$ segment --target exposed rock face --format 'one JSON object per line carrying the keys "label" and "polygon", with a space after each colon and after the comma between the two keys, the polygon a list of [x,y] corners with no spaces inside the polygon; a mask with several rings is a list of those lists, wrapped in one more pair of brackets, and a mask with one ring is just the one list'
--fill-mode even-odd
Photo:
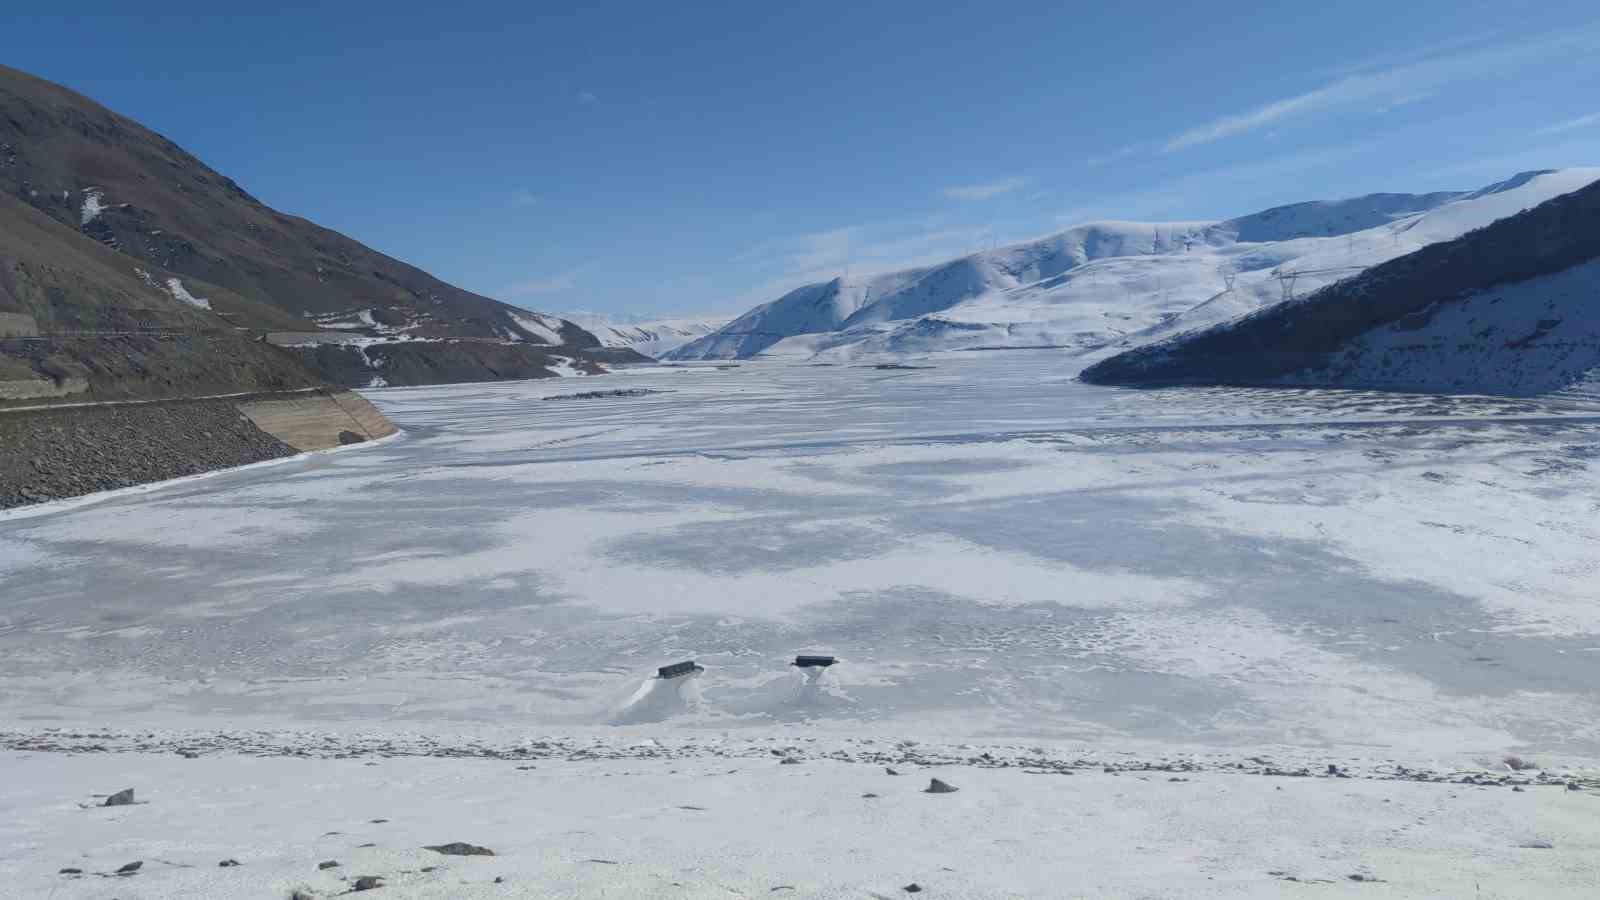
{"label": "exposed rock face", "polygon": [[488,848],[461,842],[452,842],[446,844],[427,846],[423,848],[446,855],[465,856],[494,856],[494,852]]}

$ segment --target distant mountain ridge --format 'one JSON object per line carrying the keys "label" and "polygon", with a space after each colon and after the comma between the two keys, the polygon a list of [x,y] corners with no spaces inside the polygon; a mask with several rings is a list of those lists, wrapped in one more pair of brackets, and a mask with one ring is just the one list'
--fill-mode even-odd
{"label": "distant mountain ridge", "polygon": [[714,332],[726,325],[731,317],[725,316],[653,318],[639,315],[610,315],[587,312],[561,312],[561,317],[584,328],[598,338],[602,346],[610,348],[625,348],[653,357],[658,357],[688,342]]}
{"label": "distant mountain ridge", "polygon": [[1181,330],[1223,321],[1292,295],[1301,295],[1371,266],[1465,232],[1593,181],[1600,170],[1531,171],[1476,191],[1369,195],[1344,200],[1298,203],[1218,222],[1093,222],[1030,241],[968,255],[942,263],[846,281],[841,279],[806,285],[742,315],[717,332],[687,344],[668,355],[675,359],[727,359],[761,355],[832,358],[969,349],[1046,346],[1071,348],[1088,353],[1144,343]]}
{"label": "distant mountain ridge", "polygon": [[[272,209],[168,139],[64,87],[0,65],[0,192],[11,201],[0,207],[0,231],[31,235],[26,246],[14,239],[0,258],[0,312],[30,317],[42,333],[145,330],[158,326],[225,335],[323,333],[320,352],[283,351],[311,370],[299,377],[364,384],[374,376],[321,363],[337,356],[345,362],[376,359],[357,345],[409,343],[408,354],[422,361],[404,376],[431,382],[539,374],[555,349],[581,365],[630,353],[603,349],[598,338],[571,322],[518,308],[456,287],[334,231]],[[96,256],[94,283],[48,274],[75,271],[89,254],[78,242],[97,245],[122,257]],[[341,356],[329,348],[339,333],[351,338]],[[93,391],[115,391],[109,379],[101,378]]]}
{"label": "distant mountain ridge", "polygon": [[1085,369],[1082,380],[1102,384],[1286,384],[1483,393],[1526,394],[1553,391],[1600,379],[1600,180],[1465,234],[1380,264],[1300,298],[1272,305],[1244,317],[1126,351]]}

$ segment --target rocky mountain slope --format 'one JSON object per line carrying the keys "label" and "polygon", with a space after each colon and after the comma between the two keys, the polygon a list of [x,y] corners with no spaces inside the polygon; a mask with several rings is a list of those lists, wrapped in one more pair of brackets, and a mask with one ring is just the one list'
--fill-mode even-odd
{"label": "rocky mountain slope", "polygon": [[1226,320],[1290,296],[1300,296],[1371,266],[1465,232],[1600,179],[1600,168],[1525,173],[1478,191],[1422,194],[1376,194],[1344,200],[1295,204],[1220,222],[1096,222],[1036,240],[969,255],[941,264],[846,281],[841,279],[803,286],[736,319],[716,333],[683,346],[668,356],[679,359],[715,359],[781,355],[830,358],[963,349],[1052,346],[1094,351],[1149,342],[1175,332]]}
{"label": "rocky mountain slope", "polygon": [[[0,232],[27,233],[0,246],[0,314],[31,317],[38,332],[182,330],[190,334],[274,335],[273,342],[305,347],[306,340],[277,340],[280,335],[318,334],[314,346],[384,344],[415,343],[409,353],[439,361],[413,370],[422,381],[450,381],[582,364],[632,355],[603,349],[598,339],[577,325],[465,291],[307,220],[274,210],[163,136],[58,85],[0,66]],[[350,374],[344,367],[319,369],[319,354],[295,349],[278,366],[304,380],[320,378],[363,384],[384,373]],[[111,367],[128,364],[130,351],[106,344],[87,357],[103,357]],[[49,376],[49,370],[10,353],[5,366]],[[185,363],[167,354],[177,380],[189,377]],[[272,356],[263,349],[242,354],[251,366]],[[92,386],[109,390],[112,379],[102,378]],[[566,362],[553,362],[554,347]]]}
{"label": "rocky mountain slope", "polygon": [[1599,181],[1507,218],[1377,266],[1303,297],[1274,305],[1239,319],[1124,352],[1086,369],[1083,380],[1106,384],[1246,384],[1277,383],[1523,394],[1560,389],[1594,378],[1600,370],[1600,185]]}

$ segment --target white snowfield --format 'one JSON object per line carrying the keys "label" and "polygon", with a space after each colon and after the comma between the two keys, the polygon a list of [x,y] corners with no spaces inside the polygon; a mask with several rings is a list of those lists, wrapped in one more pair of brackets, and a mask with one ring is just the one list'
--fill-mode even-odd
{"label": "white snowfield", "polygon": [[[773,744],[778,755],[729,757],[654,740],[623,754],[597,750],[556,758],[469,759],[362,756],[344,759],[266,758],[238,755],[0,753],[8,788],[0,798],[0,896],[36,898],[289,898],[294,891],[320,899],[347,893],[361,876],[381,877],[375,898],[795,897],[800,898],[1282,898],[1591,898],[1600,875],[1600,798],[1558,783],[1512,788],[1332,777],[1276,777],[1174,768],[1149,771],[1021,764],[1002,768],[896,763],[896,777],[881,764],[826,758],[811,744]],[[95,793],[135,787],[135,805],[105,808]],[[426,848],[455,842],[485,848],[491,855],[445,855]],[[958,788],[948,795],[923,792],[934,776]],[[110,875],[133,861],[143,863],[133,876]]]}
{"label": "white snowfield", "polygon": [[729,317],[698,317],[652,318],[632,316],[609,316],[597,313],[578,312],[560,314],[566,319],[575,323],[600,339],[602,346],[614,348],[628,348],[652,357],[660,357],[686,343],[714,332],[728,323]]}
{"label": "white snowfield", "polygon": [[[0,896],[282,898],[301,886],[322,898],[382,874],[386,896],[904,896],[908,883],[951,897],[1591,897],[1600,876],[1600,533],[1599,396],[1505,399],[1305,390],[1130,390],[1080,385],[1069,350],[940,354],[888,368],[760,362],[629,369],[572,383],[528,382],[389,389],[371,395],[406,435],[378,446],[0,519]],[[647,681],[658,666],[692,658],[706,669],[680,688]],[[841,661],[814,683],[787,664],[799,653],[832,653]],[[420,847],[457,840],[492,848],[495,857],[442,857]],[[133,807],[78,808],[127,786],[139,794]],[[957,794],[921,794],[931,775],[959,786]],[[140,859],[137,876],[97,876]]]}
{"label": "white snowfield", "polygon": [[1180,330],[1214,324],[1290,296],[1300,296],[1382,262],[1455,237],[1600,179],[1600,167],[1524,173],[1477,191],[1424,194],[1377,194],[1340,201],[1296,204],[1222,222],[1095,222],[1035,240],[977,253],[934,266],[803,286],[668,354],[673,360],[724,359],[764,356],[843,361],[886,355],[983,348],[1063,347],[1090,354],[1134,346]]}

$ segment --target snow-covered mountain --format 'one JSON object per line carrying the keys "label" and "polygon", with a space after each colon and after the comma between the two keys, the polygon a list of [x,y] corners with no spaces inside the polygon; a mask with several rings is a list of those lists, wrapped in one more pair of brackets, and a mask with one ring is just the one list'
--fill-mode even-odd
{"label": "snow-covered mountain", "polygon": [[719,359],[764,356],[841,357],[963,349],[1056,346],[1089,350],[1141,344],[1181,330],[1220,322],[1290,296],[1299,296],[1380,263],[1454,237],[1600,179],[1600,168],[1528,172],[1477,191],[1422,194],[1375,194],[1346,200],[1299,203],[1219,222],[1094,222],[1038,239],[965,256],[937,265],[803,286],[666,355],[674,359]]}
{"label": "snow-covered mountain", "polygon": [[[1127,350],[1087,368],[1080,377],[1094,383],[1291,384],[1527,395],[1574,387],[1600,388],[1600,180],[1457,237],[1378,265],[1308,295],[1272,305],[1237,319]],[[1477,198],[1505,197],[1515,189]]]}
{"label": "snow-covered mountain", "polygon": [[562,313],[563,318],[578,325],[596,336],[604,347],[631,349],[647,356],[658,357],[687,343],[715,332],[727,324],[730,316],[711,316],[664,318],[651,318],[627,315],[611,315],[589,312]]}

